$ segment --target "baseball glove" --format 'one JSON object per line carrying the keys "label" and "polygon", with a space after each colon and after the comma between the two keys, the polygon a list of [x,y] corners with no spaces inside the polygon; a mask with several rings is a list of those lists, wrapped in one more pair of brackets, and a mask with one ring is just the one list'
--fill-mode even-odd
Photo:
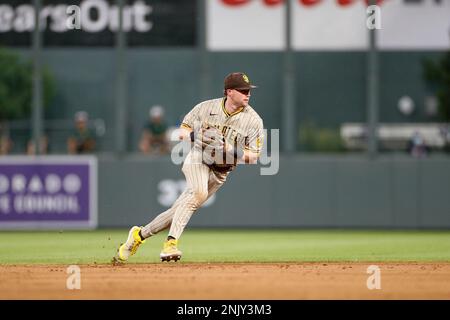
{"label": "baseball glove", "polygon": [[194,143],[196,148],[202,152],[202,159],[204,163],[210,165],[219,161],[220,162],[223,157],[224,150],[225,146],[225,140],[220,130],[212,127],[207,127],[199,130],[196,136]]}
{"label": "baseball glove", "polygon": [[225,140],[220,130],[216,128],[212,127],[205,127],[207,128],[203,128],[197,133],[195,141],[196,146],[202,149],[203,150],[208,147],[216,149],[217,151],[223,149],[225,141]]}

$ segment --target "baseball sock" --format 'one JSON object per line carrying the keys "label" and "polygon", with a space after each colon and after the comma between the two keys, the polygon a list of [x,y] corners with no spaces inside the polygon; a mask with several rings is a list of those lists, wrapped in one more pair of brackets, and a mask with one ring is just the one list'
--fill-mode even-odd
{"label": "baseball sock", "polygon": [[141,229],[138,234],[142,242],[143,241],[146,239],[142,236],[141,231]]}

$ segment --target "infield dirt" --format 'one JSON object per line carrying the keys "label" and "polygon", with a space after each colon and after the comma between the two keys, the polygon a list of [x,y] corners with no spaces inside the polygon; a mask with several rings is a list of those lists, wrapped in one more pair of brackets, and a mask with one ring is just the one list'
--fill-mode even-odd
{"label": "infield dirt", "polygon": [[[257,263],[172,263],[115,265],[80,265],[80,289],[69,290],[66,285],[69,275],[67,271],[68,265],[0,265],[0,299],[139,299],[184,300],[217,299],[221,300],[244,299],[294,300],[309,299],[450,299],[450,263]],[[367,281],[371,274],[366,272],[369,265],[376,265],[380,268],[381,289],[368,290]]]}

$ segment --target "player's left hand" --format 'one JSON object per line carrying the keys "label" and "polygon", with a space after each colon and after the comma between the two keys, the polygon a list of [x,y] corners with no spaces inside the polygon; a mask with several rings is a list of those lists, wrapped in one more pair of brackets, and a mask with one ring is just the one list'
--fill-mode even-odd
{"label": "player's left hand", "polygon": [[198,134],[197,135],[196,143],[202,150],[208,147],[212,147],[217,150],[215,151],[223,150],[225,144],[225,140],[220,130],[216,128],[212,127],[208,127],[206,128],[202,128]]}

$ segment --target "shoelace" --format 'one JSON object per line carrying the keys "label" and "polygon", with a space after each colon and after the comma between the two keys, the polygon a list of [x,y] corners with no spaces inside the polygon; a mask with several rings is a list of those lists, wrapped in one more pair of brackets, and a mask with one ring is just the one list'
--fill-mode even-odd
{"label": "shoelace", "polygon": [[142,242],[136,241],[138,240],[133,240],[133,243],[131,247],[131,253],[134,254],[137,250],[139,246]]}
{"label": "shoelace", "polygon": [[178,250],[177,247],[177,243],[171,242],[167,243],[165,245],[165,250],[169,249],[172,250]]}

